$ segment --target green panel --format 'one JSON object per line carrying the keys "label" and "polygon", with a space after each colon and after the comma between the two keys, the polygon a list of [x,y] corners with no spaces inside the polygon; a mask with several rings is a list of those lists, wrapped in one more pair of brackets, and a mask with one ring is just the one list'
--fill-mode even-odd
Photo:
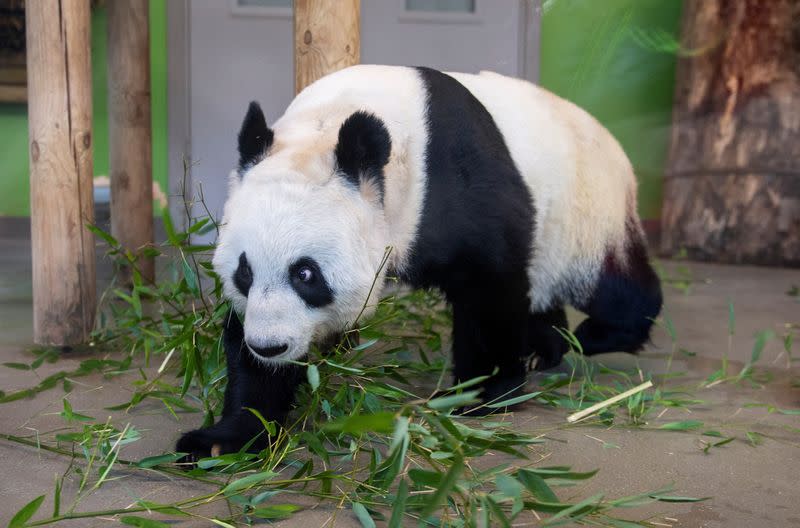
{"label": "green panel", "polygon": [[[27,107],[23,104],[0,104],[0,216],[27,216],[29,212],[29,184]],[[154,179],[166,194],[168,169],[167,148],[167,41],[166,0],[150,0],[151,83],[152,97],[152,110],[153,171]],[[109,165],[107,66],[106,44],[107,17],[104,9],[96,9],[92,11],[91,30],[93,106],[93,156],[95,176],[108,175]]]}
{"label": "green panel", "polygon": [[19,104],[0,104],[0,215],[27,216],[29,211],[28,147],[27,106]]}
{"label": "green panel", "polygon": [[659,217],[662,195],[662,176],[669,140],[676,57],[675,48],[682,4],[680,0],[544,0],[541,34],[541,85],[574,102],[591,113],[610,130],[620,142],[634,165],[639,181],[639,209],[643,218]]}
{"label": "green panel", "polygon": [[[166,0],[150,0],[149,4],[150,12],[150,48],[151,70],[152,168],[154,180],[161,188],[164,193],[168,195],[168,161],[167,100],[167,17]],[[155,212],[159,214],[157,206]]]}

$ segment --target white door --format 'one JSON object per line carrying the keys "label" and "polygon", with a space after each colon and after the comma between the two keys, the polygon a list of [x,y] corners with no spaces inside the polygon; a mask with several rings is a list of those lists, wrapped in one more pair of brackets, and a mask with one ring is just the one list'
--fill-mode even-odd
{"label": "white door", "polygon": [[[170,37],[170,186],[172,194],[178,193],[183,179],[182,159],[185,154],[194,162],[188,187],[202,186],[205,203],[215,217],[220,218],[227,189],[227,175],[237,163],[236,136],[249,100],[259,100],[270,123],[278,118],[293,97],[293,24],[290,0],[184,0],[168,3]],[[442,70],[474,72],[484,69],[534,79],[536,74],[538,22],[533,0],[362,0],[361,29],[361,60],[365,63],[431,66]],[[175,199],[174,213],[181,211],[182,203]],[[200,216],[203,210],[196,207],[194,214]]]}

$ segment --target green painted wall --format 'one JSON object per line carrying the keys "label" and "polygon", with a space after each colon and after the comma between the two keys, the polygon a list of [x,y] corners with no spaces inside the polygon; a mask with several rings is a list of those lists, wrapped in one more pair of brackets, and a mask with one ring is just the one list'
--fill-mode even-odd
{"label": "green painted wall", "polygon": [[[23,104],[0,104],[0,216],[27,216],[29,212],[29,193],[27,107]],[[168,168],[167,147],[167,71],[166,0],[150,0],[151,85],[152,95],[152,116],[153,170],[154,179],[166,193]],[[109,163],[108,146],[108,105],[106,55],[106,11],[93,9],[91,24],[93,107],[94,172],[96,176],[108,174]]]}
{"label": "green painted wall", "polygon": [[682,4],[681,0],[543,0],[541,39],[541,84],[587,110],[605,125],[620,142],[634,165],[639,181],[639,209],[643,218],[659,217],[662,197],[662,176],[669,140],[676,56],[675,46]]}

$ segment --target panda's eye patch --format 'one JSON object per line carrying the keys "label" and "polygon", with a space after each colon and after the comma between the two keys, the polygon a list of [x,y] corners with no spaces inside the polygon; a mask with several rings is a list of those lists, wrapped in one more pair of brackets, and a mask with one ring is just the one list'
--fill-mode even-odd
{"label": "panda's eye patch", "polygon": [[233,276],[233,281],[236,288],[240,291],[242,295],[247,296],[252,285],[253,281],[253,272],[247,260],[245,252],[241,252],[239,259],[239,264]]}
{"label": "panda's eye patch", "polygon": [[292,287],[295,291],[310,307],[319,308],[325,306],[333,301],[333,292],[327,283],[323,275],[319,266],[315,260],[309,257],[302,257],[293,263],[289,268],[289,278]]}

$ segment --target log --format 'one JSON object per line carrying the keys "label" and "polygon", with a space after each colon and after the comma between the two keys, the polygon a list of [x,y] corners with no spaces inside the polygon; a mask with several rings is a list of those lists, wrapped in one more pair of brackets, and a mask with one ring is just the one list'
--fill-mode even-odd
{"label": "log", "polygon": [[671,143],[665,178],[660,250],[667,257],[685,249],[690,258],[723,262],[800,266],[800,38],[800,0],[685,0],[682,26],[682,56],[678,62]]}
{"label": "log", "polygon": [[29,144],[31,197],[31,227],[34,342],[44,345],[67,346],[87,342],[93,327],[96,305],[94,237],[85,225],[93,222],[92,107],[91,88],[90,13],[88,0],[43,0],[26,3],[26,20]]}
{"label": "log", "polygon": [[294,0],[295,80],[295,92],[297,93],[316,80],[328,74],[343,68],[360,63],[360,0]]}
{"label": "log", "polygon": [[[109,153],[111,192],[110,206],[112,233],[122,246],[136,253],[153,244],[153,204],[151,118],[151,103],[148,0],[115,0],[107,3],[108,31],[108,44],[107,49],[109,100]],[[152,281],[154,277],[154,259],[140,257],[137,266],[145,279]]]}

